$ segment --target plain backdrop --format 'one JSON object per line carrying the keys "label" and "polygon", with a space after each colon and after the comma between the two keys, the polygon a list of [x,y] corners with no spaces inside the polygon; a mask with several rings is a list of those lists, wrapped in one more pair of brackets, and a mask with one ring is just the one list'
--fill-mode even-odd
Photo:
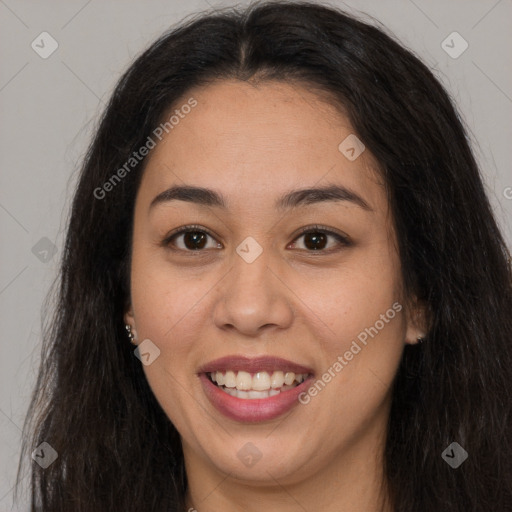
{"label": "plain backdrop", "polygon": [[[19,456],[22,425],[37,373],[41,344],[42,303],[57,272],[71,198],[79,166],[101,112],[121,74],[138,54],[164,31],[190,14],[218,7],[238,5],[234,2],[211,0],[152,0],[148,1],[80,0],[43,1],[0,0],[0,162],[0,237],[1,241],[0,268],[1,348],[0,365],[0,511],[28,510],[28,505],[21,502],[13,507],[12,492]],[[471,132],[470,137],[484,176],[489,196],[508,242],[512,247],[512,130],[510,121],[512,110],[512,69],[510,65],[512,42],[512,0],[420,0],[342,1],[331,0],[331,5],[340,6],[350,13],[364,13],[378,20],[391,30],[401,42],[425,61],[453,96]],[[48,58],[42,58],[41,53],[50,51],[57,43],[57,48]],[[445,39],[452,48],[450,56],[442,45]],[[454,59],[467,43],[467,49]]]}

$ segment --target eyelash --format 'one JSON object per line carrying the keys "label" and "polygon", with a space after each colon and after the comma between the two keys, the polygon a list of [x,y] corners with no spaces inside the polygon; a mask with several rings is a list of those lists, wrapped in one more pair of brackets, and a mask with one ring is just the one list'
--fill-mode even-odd
{"label": "eyelash", "polygon": [[[170,247],[173,239],[188,232],[197,232],[204,233],[214,239],[216,238],[209,230],[199,225],[186,225],[171,233],[162,241],[162,245],[170,250],[191,253],[198,255],[205,252],[205,249],[196,250],[180,249]],[[351,245],[350,239],[345,235],[333,231],[325,226],[319,225],[303,227],[294,239],[292,243],[294,243],[302,236],[312,233],[322,233],[335,237],[342,247],[347,247]],[[301,249],[299,250],[313,254],[320,254],[318,253],[328,254],[339,251],[340,247],[337,248],[314,250]]]}

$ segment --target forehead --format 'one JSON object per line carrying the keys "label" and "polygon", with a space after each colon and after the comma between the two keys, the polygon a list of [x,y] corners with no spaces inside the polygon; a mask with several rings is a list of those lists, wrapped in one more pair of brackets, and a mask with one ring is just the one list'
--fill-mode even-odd
{"label": "forehead", "polygon": [[[366,149],[356,160],[350,161],[339,148],[342,142],[356,135],[348,119],[337,107],[301,85],[279,82],[263,82],[257,85],[239,81],[219,81],[203,87],[192,89],[174,104],[168,116],[180,113],[179,123],[175,124],[150,153],[141,185],[141,195],[159,193],[173,184],[189,184],[222,190],[224,196],[234,203],[238,198],[241,203],[258,198],[262,206],[293,188],[317,186],[336,182],[350,189],[359,191],[376,206],[383,201],[383,188],[374,157]],[[198,103],[193,109],[180,109],[191,97]]]}

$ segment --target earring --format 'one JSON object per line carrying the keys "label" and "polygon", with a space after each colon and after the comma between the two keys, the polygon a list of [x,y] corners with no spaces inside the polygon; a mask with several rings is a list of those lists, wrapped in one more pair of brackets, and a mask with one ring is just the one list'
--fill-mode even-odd
{"label": "earring", "polygon": [[133,333],[131,332],[131,328],[129,324],[126,324],[125,327],[127,331],[129,339],[132,344],[136,344],[135,341],[135,339]]}
{"label": "earring", "polygon": [[419,344],[423,343],[424,339],[423,337],[418,337],[417,340],[418,344]]}

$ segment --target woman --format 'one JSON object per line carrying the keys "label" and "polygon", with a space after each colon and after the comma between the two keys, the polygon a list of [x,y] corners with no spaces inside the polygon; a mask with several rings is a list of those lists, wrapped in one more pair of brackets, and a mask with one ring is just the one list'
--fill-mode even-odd
{"label": "woman", "polygon": [[244,11],[227,10],[197,17],[161,37],[133,63],[116,88],[86,158],[74,199],[63,260],[58,306],[47,337],[37,386],[27,421],[25,451],[43,460],[51,446],[57,456],[49,465],[32,463],[32,511],[304,510],[345,511],[443,511],[512,510],[511,402],[507,389],[511,383],[512,282],[507,250],[492,213],[462,123],[445,90],[417,58],[380,30],[318,3],[258,3]]}

